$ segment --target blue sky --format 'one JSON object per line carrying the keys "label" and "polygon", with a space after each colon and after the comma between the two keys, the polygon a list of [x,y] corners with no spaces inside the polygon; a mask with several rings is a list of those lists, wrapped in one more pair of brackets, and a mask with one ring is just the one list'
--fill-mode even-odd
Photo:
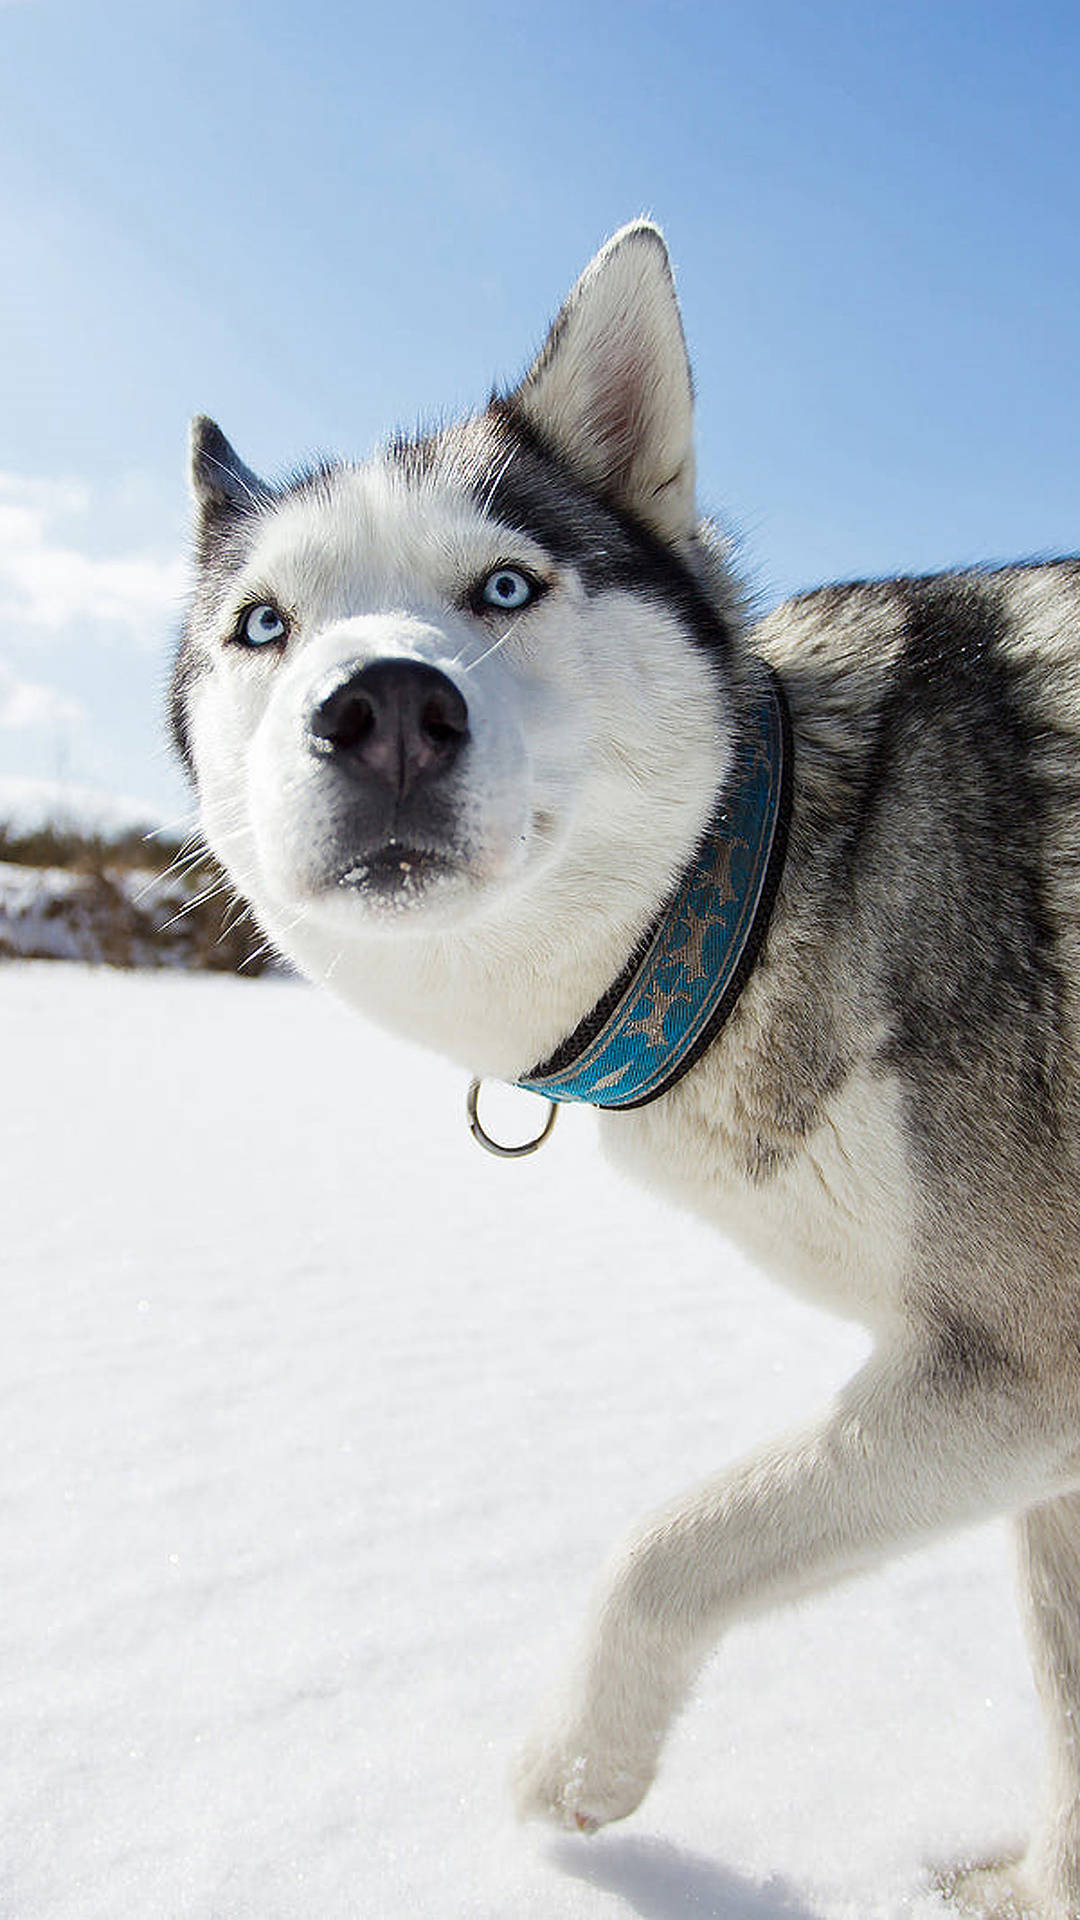
{"label": "blue sky", "polygon": [[520,370],[577,271],[610,231],[641,210],[661,221],[673,250],[697,380],[702,504],[733,526],[761,604],[822,580],[1074,549],[1080,544],[1080,115],[1080,16],[1074,6],[755,4],[401,4],[232,4],[230,0],[0,0],[0,771],[69,775],[182,807],[183,789],[160,744],[160,686],[184,581],[186,418],[210,410],[252,465],[272,473],[320,449],[361,454],[395,425],[465,409]]}

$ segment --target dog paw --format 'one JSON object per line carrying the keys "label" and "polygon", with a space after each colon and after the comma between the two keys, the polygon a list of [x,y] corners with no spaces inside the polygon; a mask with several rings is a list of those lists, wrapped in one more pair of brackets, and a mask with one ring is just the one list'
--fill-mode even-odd
{"label": "dog paw", "polygon": [[517,1814],[523,1820],[544,1819],[570,1831],[591,1834],[610,1822],[626,1817],[636,1809],[652,1782],[655,1770],[655,1756],[606,1753],[569,1734],[534,1739],[520,1751],[511,1773]]}
{"label": "dog paw", "polygon": [[938,1877],[937,1885],[951,1907],[972,1920],[1044,1920],[1046,1910],[1037,1903],[1020,1864],[1014,1860],[953,1868]]}

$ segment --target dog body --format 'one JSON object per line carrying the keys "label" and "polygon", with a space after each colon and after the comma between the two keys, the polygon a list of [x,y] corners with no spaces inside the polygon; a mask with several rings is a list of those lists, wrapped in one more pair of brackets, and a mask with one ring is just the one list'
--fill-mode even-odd
{"label": "dog body", "polygon": [[618,234],[586,272],[521,386],[471,422],[387,449],[365,467],[327,466],[275,489],[255,478],[209,421],[196,422],[193,458],[200,566],[173,687],[176,734],[196,780],[205,834],[270,935],[308,973],[385,1023],[481,1072],[515,1080],[549,1057],[609,991],[680,876],[731,781],[766,666],[784,688],[794,747],[789,845],[764,946],[723,1029],[679,1081],[649,1104],[603,1117],[605,1143],[620,1162],[716,1223],[780,1277],[873,1330],[873,1358],[818,1423],[709,1481],[645,1523],[606,1573],[569,1687],[517,1764],[520,1807],[585,1831],[632,1811],[651,1782],[665,1731],[726,1624],[978,1516],[1017,1513],[1036,1669],[1047,1707],[1054,1766],[1046,1822],[1021,1868],[968,1875],[955,1891],[981,1910],[1080,1917],[1080,824],[1080,563],[1070,562],[820,590],[748,627],[723,546],[695,514],[690,378],[666,255],[657,230],[640,223]]}

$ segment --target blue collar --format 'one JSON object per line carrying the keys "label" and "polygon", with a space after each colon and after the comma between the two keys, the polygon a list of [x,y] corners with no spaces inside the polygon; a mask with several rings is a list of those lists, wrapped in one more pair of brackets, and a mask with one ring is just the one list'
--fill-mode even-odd
{"label": "blue collar", "polygon": [[759,704],[746,733],[736,767],[687,870],[621,976],[573,1032],[548,1058],[516,1083],[555,1102],[575,1101],[622,1110],[647,1104],[666,1092],[701,1056],[728,1017],[752,969],[768,925],[784,861],[791,807],[792,769],[790,719],[780,681],[769,671]]}

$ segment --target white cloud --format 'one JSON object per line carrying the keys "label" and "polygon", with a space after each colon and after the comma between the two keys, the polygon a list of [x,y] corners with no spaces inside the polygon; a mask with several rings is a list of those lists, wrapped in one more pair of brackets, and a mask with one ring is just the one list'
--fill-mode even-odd
{"label": "white cloud", "polygon": [[183,598],[186,574],[184,559],[137,552],[103,556],[89,552],[64,526],[87,515],[90,502],[86,489],[72,482],[36,480],[0,472],[0,616],[27,638],[57,635],[88,622],[140,646],[157,648],[164,628],[175,617]]}
{"label": "white cloud", "polygon": [[0,728],[18,731],[46,731],[51,734],[64,733],[82,725],[86,713],[80,702],[50,685],[21,678],[8,663],[0,659]]}

